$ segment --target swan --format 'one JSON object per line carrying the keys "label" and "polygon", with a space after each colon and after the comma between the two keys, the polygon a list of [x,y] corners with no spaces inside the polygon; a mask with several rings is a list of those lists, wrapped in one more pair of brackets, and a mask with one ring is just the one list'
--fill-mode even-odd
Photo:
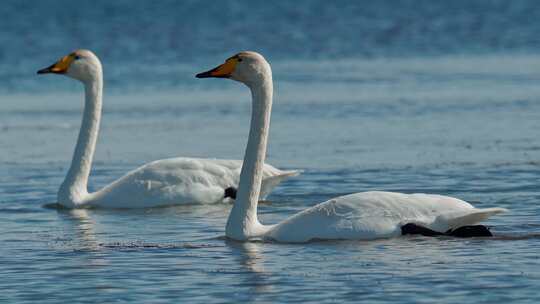
{"label": "swan", "polygon": [[[57,199],[59,204],[68,208],[98,207],[103,208],[140,208],[192,203],[214,203],[235,198],[242,162],[238,160],[207,159],[179,157],[154,161],[135,169],[97,192],[89,193],[87,186],[97,138],[101,115],[103,87],[102,66],[97,56],[88,50],[77,50],[61,58],[52,65],[37,72],[39,74],[53,73],[66,75],[83,83],[85,90],[85,102],[83,118],[71,165],[64,180],[59,189]],[[299,171],[283,171],[265,164],[262,169],[264,178],[261,198],[265,197],[271,190],[287,177],[298,175]]]}
{"label": "swan", "polygon": [[366,240],[395,237],[406,234],[468,236],[492,236],[485,226],[475,224],[495,214],[506,211],[504,208],[489,208],[479,209],[464,201],[447,196],[424,194],[409,194],[375,191],[356,193],[334,198],[306,209],[274,225],[264,225],[259,222],[257,214],[257,199],[260,192],[270,121],[273,93],[273,85],[271,67],[261,54],[247,51],[236,54],[214,69],[197,74],[196,78],[207,78],[211,77],[228,78],[244,83],[251,91],[252,103],[251,125],[236,200],[230,212],[226,225],[225,233],[228,238],[241,241],[257,240],[294,243],[308,242],[314,240]]}

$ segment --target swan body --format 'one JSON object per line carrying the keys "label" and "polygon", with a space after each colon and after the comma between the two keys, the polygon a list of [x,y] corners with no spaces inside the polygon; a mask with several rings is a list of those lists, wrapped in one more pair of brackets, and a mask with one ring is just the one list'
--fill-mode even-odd
{"label": "swan body", "polygon": [[[100,207],[105,208],[140,208],[179,204],[221,202],[228,199],[225,194],[228,188],[237,188],[242,162],[238,160],[228,160],[193,158],[174,158],[155,161],[142,166],[130,172],[97,192],[88,193],[87,186],[98,134],[101,115],[103,83],[102,68],[100,61],[90,50],[77,50],[47,68],[40,70],[37,74],[52,73],[62,74],[83,82],[85,89],[85,107],[80,132],[70,168],[58,192],[58,203],[68,208]],[[276,186],[287,177],[298,175],[300,171],[282,171],[264,163],[262,171],[264,178],[261,194],[262,199]]]}
{"label": "swan body", "polygon": [[230,58],[223,64],[211,70],[198,74],[198,78],[216,77],[233,79],[243,83],[252,91],[252,112],[250,132],[240,179],[237,198],[227,221],[226,236],[233,239],[243,241],[256,239],[283,242],[307,242],[313,240],[335,240],[339,239],[364,240],[393,237],[402,235],[402,227],[408,224],[414,224],[439,234],[478,223],[495,214],[506,211],[502,208],[491,208],[479,209],[464,201],[451,197],[426,194],[407,194],[388,192],[362,192],[334,198],[304,210],[275,225],[264,225],[259,222],[257,215],[257,201],[263,177],[263,165],[265,157],[272,102],[273,89],[271,67],[262,55],[254,52],[242,52]]}
{"label": "swan body", "polygon": [[476,224],[486,219],[490,216],[505,211],[501,208],[491,208],[479,209],[464,201],[447,196],[423,194],[408,194],[372,191],[359,193],[338,197],[311,207],[269,228],[262,237],[283,242],[305,242],[317,239],[331,240],[340,239],[363,240],[394,237],[402,235],[401,226],[411,223],[442,233],[462,227]]}
{"label": "swan body", "polygon": [[[144,165],[128,173],[119,179],[100,190],[89,195],[89,204],[94,207],[137,208],[152,207],[195,202],[216,203],[224,201],[224,190],[232,185],[238,185],[240,170],[243,163],[239,160],[203,159],[178,157],[169,159],[158,160]],[[297,171],[282,171],[271,166],[265,164],[264,177],[260,199],[264,199],[276,185],[288,177],[298,175]]]}

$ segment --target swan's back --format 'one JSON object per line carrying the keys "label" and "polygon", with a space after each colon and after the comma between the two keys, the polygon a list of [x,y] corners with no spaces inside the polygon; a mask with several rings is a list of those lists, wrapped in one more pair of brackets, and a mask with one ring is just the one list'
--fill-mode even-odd
{"label": "swan's back", "polygon": [[[216,203],[224,201],[224,189],[231,187],[237,187],[242,164],[241,160],[207,159],[179,157],[154,161],[135,169],[99,191],[90,195],[89,206],[113,208],[140,208],[179,204],[202,203]],[[282,171],[271,166],[265,164],[263,176],[267,182],[266,190],[261,196],[266,195],[281,181],[297,171]]]}
{"label": "swan's back", "polygon": [[505,211],[501,208],[478,209],[466,202],[455,198],[440,195],[420,194],[408,194],[372,191],[352,194],[335,198],[307,209],[291,217],[275,226],[269,231],[268,236],[279,241],[292,242],[304,242],[315,239],[372,239],[392,237],[401,235],[401,226],[408,223],[414,223],[436,231],[442,232],[462,226],[475,224],[496,213]]}

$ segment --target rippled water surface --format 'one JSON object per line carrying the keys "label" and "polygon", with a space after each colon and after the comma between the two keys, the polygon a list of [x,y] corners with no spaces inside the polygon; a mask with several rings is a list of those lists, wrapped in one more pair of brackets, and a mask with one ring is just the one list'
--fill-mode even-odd
{"label": "rippled water surface", "polygon": [[[130,6],[100,3],[6,1],[0,38],[9,41],[0,53],[0,216],[0,301],[17,303],[201,302],[284,302],[519,303],[539,303],[540,273],[540,56],[536,51],[539,21],[536,1],[447,2],[379,1],[359,6],[352,2],[334,6],[324,2],[279,2],[268,7],[261,2],[226,2],[208,6],[201,2],[142,2]],[[368,242],[322,242],[305,244],[239,243],[224,239],[224,227],[230,205],[186,206],[138,210],[66,210],[49,208],[68,167],[81,119],[83,88],[72,80],[57,75],[35,76],[35,72],[76,47],[92,48],[104,61],[106,80],[103,120],[89,188],[96,190],[147,161],[174,156],[242,158],[249,124],[250,95],[241,84],[223,80],[195,80],[192,75],[216,65],[236,50],[248,48],[263,52],[272,64],[276,89],[267,162],[279,167],[303,169],[305,173],[280,185],[259,209],[262,222],[271,224],[314,204],[339,195],[368,190],[436,193],[460,197],[479,207],[504,206],[512,211],[487,221],[496,237],[471,239],[408,237]],[[143,31],[133,34],[142,23]]]}

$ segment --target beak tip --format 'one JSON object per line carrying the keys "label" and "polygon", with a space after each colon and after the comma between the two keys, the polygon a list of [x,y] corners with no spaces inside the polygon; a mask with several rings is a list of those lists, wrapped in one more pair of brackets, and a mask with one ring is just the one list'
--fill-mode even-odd
{"label": "beak tip", "polygon": [[43,74],[50,73],[52,72],[49,66],[48,68],[44,68],[37,71],[37,74]]}
{"label": "beak tip", "polygon": [[194,76],[197,78],[206,78],[210,77],[210,73],[208,72],[201,72],[203,73],[199,73]]}

